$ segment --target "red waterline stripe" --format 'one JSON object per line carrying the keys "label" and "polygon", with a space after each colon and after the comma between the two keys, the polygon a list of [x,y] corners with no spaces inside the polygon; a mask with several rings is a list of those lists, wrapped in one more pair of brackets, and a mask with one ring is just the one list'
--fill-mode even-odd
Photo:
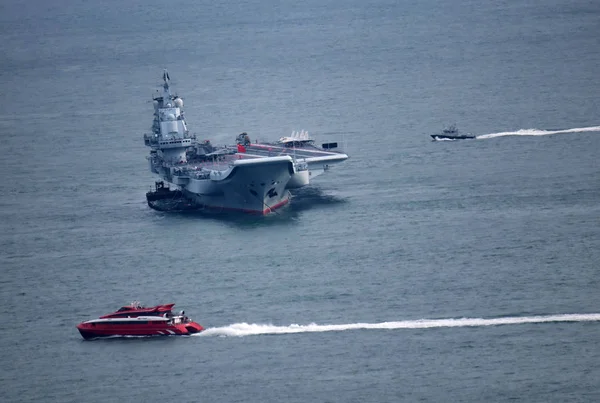
{"label": "red waterline stripe", "polygon": [[204,207],[210,210],[223,211],[241,212],[249,214],[260,215],[265,215],[276,210],[277,209],[289,203],[289,198],[274,205],[263,210],[244,209],[240,208],[225,207],[213,206],[206,206]]}

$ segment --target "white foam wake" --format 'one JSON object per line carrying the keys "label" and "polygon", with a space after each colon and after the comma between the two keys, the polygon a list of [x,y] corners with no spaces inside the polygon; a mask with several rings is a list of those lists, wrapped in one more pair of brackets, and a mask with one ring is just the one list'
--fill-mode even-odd
{"label": "white foam wake", "polygon": [[516,131],[503,132],[480,135],[476,136],[477,139],[484,139],[507,136],[541,136],[555,134],[577,133],[588,132],[596,132],[600,131],[600,126],[591,126],[593,127],[574,128],[570,129],[558,130],[553,130],[527,129],[523,129]]}
{"label": "white foam wake", "polygon": [[480,318],[433,319],[428,319],[374,323],[363,323],[328,325],[320,325],[312,323],[307,325],[300,325],[294,324],[287,326],[279,326],[264,324],[258,324],[238,323],[223,327],[209,328],[197,335],[202,336],[237,336],[237,337],[254,335],[302,333],[340,331],[366,329],[385,329],[389,330],[398,329],[448,328],[453,327],[475,327],[505,325],[530,324],[557,322],[585,322],[600,321],[600,312],[590,314],[566,314],[541,316],[505,317],[488,319]]}

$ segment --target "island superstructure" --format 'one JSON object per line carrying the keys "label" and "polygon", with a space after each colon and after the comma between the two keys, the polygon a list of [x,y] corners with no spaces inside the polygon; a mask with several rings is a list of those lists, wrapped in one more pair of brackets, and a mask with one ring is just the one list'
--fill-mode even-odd
{"label": "island superstructure", "polygon": [[[204,209],[212,211],[237,211],[265,215],[288,203],[291,197],[290,190],[308,185],[311,179],[328,170],[331,166],[345,161],[349,156],[336,150],[338,143],[328,143],[318,148],[305,132],[296,133],[272,143],[251,142],[247,133],[238,134],[235,145],[214,147],[208,140],[200,141],[188,129],[183,109],[183,99],[171,93],[169,72],[164,70],[162,91],[153,98],[154,116],[151,133],[144,135],[144,142],[150,148],[149,165],[151,171],[162,179],[156,183],[156,191],[147,193],[148,205],[159,210]],[[164,182],[171,184],[175,189],[165,187]]]}

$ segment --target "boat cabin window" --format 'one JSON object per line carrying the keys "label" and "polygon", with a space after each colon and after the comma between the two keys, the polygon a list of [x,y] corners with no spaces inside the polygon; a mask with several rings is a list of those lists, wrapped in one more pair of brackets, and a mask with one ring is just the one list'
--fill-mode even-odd
{"label": "boat cabin window", "polygon": [[131,325],[145,325],[149,323],[148,321],[112,321],[110,322],[104,322],[104,325],[122,325],[126,324]]}

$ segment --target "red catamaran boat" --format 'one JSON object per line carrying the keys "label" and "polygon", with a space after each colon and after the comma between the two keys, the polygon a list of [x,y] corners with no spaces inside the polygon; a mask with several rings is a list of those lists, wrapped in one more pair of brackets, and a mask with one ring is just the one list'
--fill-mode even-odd
{"label": "red catamaran boat", "polygon": [[175,304],[165,304],[152,307],[143,307],[137,301],[128,306],[124,306],[115,312],[101,316],[99,319],[92,320],[80,323],[77,328],[84,339],[91,339],[112,336],[149,336],[188,335],[200,332],[204,329],[201,325],[190,320],[182,310],[179,314],[173,314],[172,309]]}

